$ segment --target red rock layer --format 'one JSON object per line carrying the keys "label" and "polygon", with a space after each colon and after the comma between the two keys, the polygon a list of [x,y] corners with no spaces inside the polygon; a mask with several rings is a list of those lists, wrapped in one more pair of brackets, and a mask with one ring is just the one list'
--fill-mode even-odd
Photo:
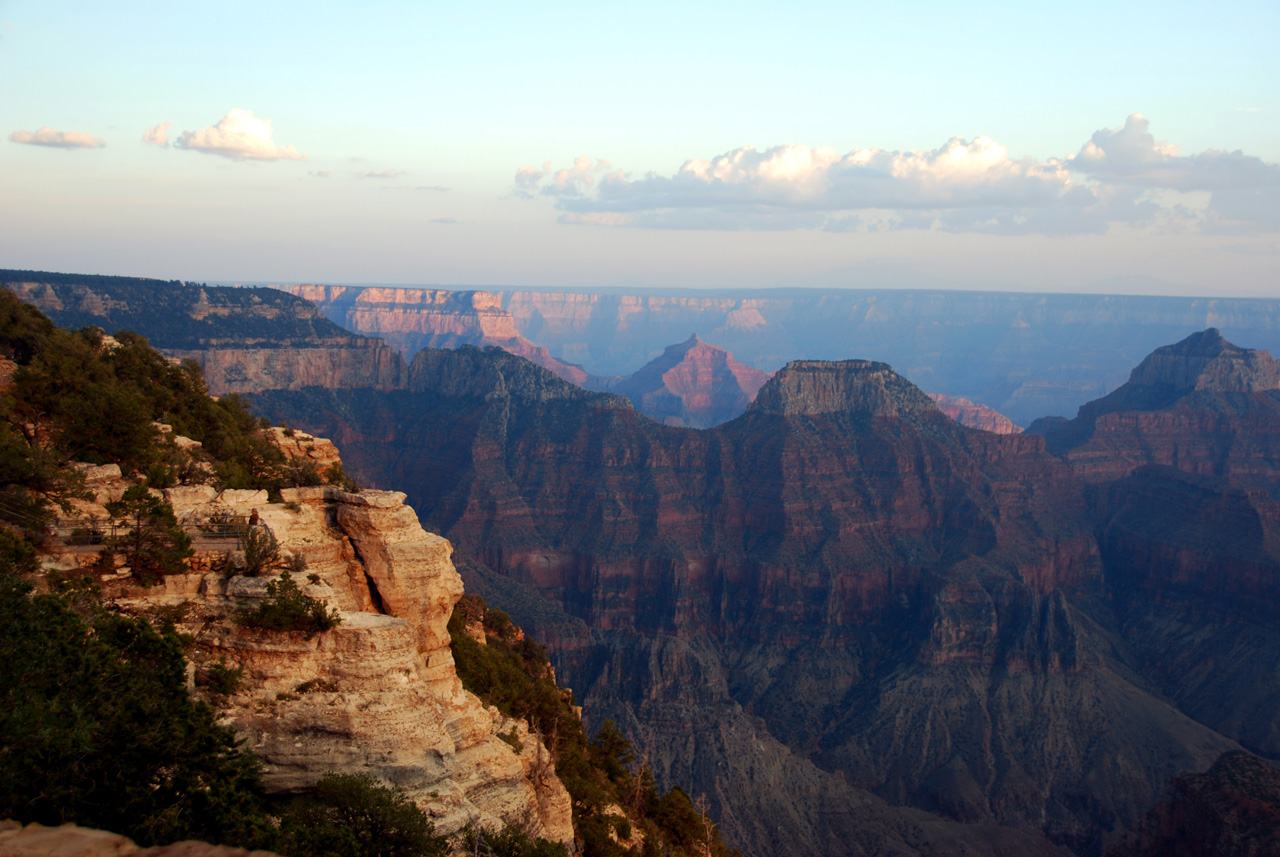
{"label": "red rock layer", "polygon": [[589,389],[605,389],[627,397],[637,409],[665,425],[708,428],[728,421],[742,414],[771,374],[737,362],[727,351],[704,342],[695,334],[685,342],[668,347],[663,354],[632,375],[610,381],[602,385],[587,385]]}

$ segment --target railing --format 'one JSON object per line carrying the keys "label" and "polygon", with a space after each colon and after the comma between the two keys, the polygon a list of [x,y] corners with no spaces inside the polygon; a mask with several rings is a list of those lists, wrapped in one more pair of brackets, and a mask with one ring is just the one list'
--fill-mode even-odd
{"label": "railing", "polygon": [[[48,537],[66,545],[77,546],[97,546],[133,528],[128,523],[94,517],[69,518],[58,518],[45,532]],[[243,549],[246,535],[254,528],[264,526],[254,521],[250,515],[240,515],[228,513],[216,513],[210,516],[189,514],[178,521],[181,529],[195,540],[235,540],[237,549]]]}

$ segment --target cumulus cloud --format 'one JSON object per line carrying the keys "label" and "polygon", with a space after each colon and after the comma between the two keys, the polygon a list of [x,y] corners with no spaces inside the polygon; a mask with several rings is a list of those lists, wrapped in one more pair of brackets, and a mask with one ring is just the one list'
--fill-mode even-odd
{"label": "cumulus cloud", "polygon": [[[1100,234],[1119,221],[1136,227],[1219,220],[1265,227],[1275,217],[1266,188],[1280,184],[1280,166],[1237,152],[1209,152],[1181,157],[1174,145],[1154,141],[1145,118],[1134,113],[1121,129],[1099,131],[1072,157],[1043,159],[1016,158],[990,137],[953,138],[936,149],[897,151],[866,147],[842,154],[832,148],[782,144],[762,151],[746,146],[709,159],[691,158],[674,174],[634,177],[583,154],[570,167],[554,170],[550,162],[519,167],[514,178],[516,195],[554,197],[562,223],[678,229],[822,229],[833,232],[916,229],[1003,234]],[[1163,198],[1210,190],[1214,195],[1208,207]]]}
{"label": "cumulus cloud", "polygon": [[1244,155],[1240,150],[1228,152],[1211,150],[1188,156],[1180,156],[1178,147],[1168,142],[1157,142],[1149,130],[1149,122],[1140,112],[1129,116],[1122,128],[1098,130],[1069,163],[1072,169],[1101,180],[1147,187],[1169,188],[1181,191],[1239,189],[1280,184],[1280,165],[1266,163],[1258,158]]}
{"label": "cumulus cloud", "polygon": [[167,120],[156,125],[147,130],[142,138],[143,142],[161,147],[168,147],[170,139],[168,132],[175,124],[172,120]]}
{"label": "cumulus cloud", "polygon": [[250,110],[236,108],[229,111],[216,125],[193,131],[184,131],[174,143],[176,147],[238,160],[304,160],[305,156],[301,155],[294,146],[277,145],[272,139],[271,120],[256,118]]}
{"label": "cumulus cloud", "polygon": [[101,148],[106,146],[105,141],[86,133],[77,131],[56,131],[46,126],[34,131],[19,130],[11,133],[9,137],[10,141],[17,143],[67,149],[84,148]]}

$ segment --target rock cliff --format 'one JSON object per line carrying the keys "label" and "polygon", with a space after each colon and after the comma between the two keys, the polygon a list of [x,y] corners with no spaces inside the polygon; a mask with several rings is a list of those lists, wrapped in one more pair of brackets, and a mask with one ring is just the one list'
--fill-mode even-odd
{"label": "rock cliff", "polygon": [[637,738],[660,777],[708,794],[730,841],[752,854],[864,854],[903,848],[946,854],[942,841],[964,840],[981,853],[1017,846],[972,843],[987,834],[1030,836],[1022,851],[1051,848],[1042,835],[1087,854],[1140,818],[1175,773],[1202,769],[1235,744],[1150,691],[1146,662],[1121,638],[1084,485],[1032,435],[999,436],[960,427],[889,367],[869,361],[792,364],[770,379],[744,416],[706,432],[658,426],[615,398],[591,396],[500,350],[419,353],[407,393],[279,392],[255,399],[262,412],[323,432],[340,432],[358,474],[376,484],[397,478],[429,523],[456,544],[470,585],[554,646],[557,673],[572,686],[592,717],[611,717]]}
{"label": "rock cliff", "polygon": [[631,375],[605,381],[577,382],[588,389],[613,392],[628,398],[636,409],[657,421],[668,425],[707,428],[729,421],[743,412],[769,377],[769,373],[741,364],[727,351],[702,341],[695,333],[685,342],[668,347],[661,355]]}
{"label": "rock cliff", "polygon": [[1091,508],[1103,560],[1119,608],[1121,634],[1163,693],[1196,718],[1265,756],[1280,756],[1280,689],[1273,667],[1280,662],[1280,641],[1273,632],[1275,610],[1280,610],[1280,491],[1274,478],[1280,467],[1280,400],[1276,365],[1267,352],[1236,347],[1211,329],[1156,350],[1134,369],[1129,382],[1106,397],[1084,405],[1072,421],[1038,421],[1027,431],[1043,433],[1048,444],[1092,489]]}
{"label": "rock cliff", "polygon": [[454,291],[435,289],[331,286],[327,285],[283,285],[275,287],[314,304],[324,316],[348,330],[380,337],[408,359],[424,348],[456,348],[462,345],[495,346],[534,362],[572,383],[583,385],[595,379],[581,367],[552,357],[548,350],[532,342],[517,332],[513,318],[502,306],[497,294],[483,291]]}
{"label": "rock cliff", "polygon": [[[346,492],[330,486],[282,489],[283,503],[268,503],[265,491],[220,491],[204,486],[167,488],[165,495],[188,528],[256,511],[285,554],[306,563],[305,592],[342,612],[339,626],[319,634],[253,629],[237,621],[238,613],[264,598],[273,579],[236,573],[236,542],[198,536],[190,574],[165,577],[161,586],[148,589],[133,584],[126,569],[103,580],[104,594],[125,610],[145,613],[169,605],[183,605],[182,628],[196,640],[190,657],[198,669],[220,661],[245,671],[241,686],[222,701],[224,718],[265,763],[264,780],[272,792],[297,792],[313,786],[325,772],[366,773],[398,786],[433,816],[438,833],[451,834],[470,822],[492,827],[512,823],[557,842],[573,840],[569,796],[555,775],[548,750],[522,721],[510,721],[463,689],[454,669],[446,624],[463,589],[447,540],[423,530],[401,493],[380,491]],[[95,498],[81,503],[80,513],[106,516],[101,503],[124,492],[117,468],[90,479]],[[294,433],[292,453],[326,460],[331,443]],[[70,553],[50,561],[64,566],[94,555]],[[498,737],[514,732],[521,749]]]}
{"label": "rock cliff", "polygon": [[145,336],[153,347],[176,359],[193,359],[202,365],[209,392],[214,395],[270,389],[295,389],[319,384],[336,387],[368,387],[387,390],[403,385],[404,362],[398,353],[378,339],[354,335],[326,320],[312,304],[275,290],[218,287],[119,277],[70,275],[23,271],[0,271],[0,286],[9,289],[63,327],[98,326],[111,333],[129,329]]}

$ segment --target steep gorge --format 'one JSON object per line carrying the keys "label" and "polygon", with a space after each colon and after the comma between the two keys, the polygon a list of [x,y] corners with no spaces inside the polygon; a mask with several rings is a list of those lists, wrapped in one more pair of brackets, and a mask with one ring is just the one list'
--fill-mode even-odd
{"label": "steep gorge", "polygon": [[931,847],[957,831],[937,818],[1043,833],[1084,853],[1139,819],[1175,772],[1202,769],[1232,744],[1154,694],[1108,612],[1104,569],[1083,485],[1032,436],[996,436],[959,427],[886,365],[863,361],[793,364],[773,377],[744,416],[710,431],[664,428],[644,419],[619,398],[588,394],[509,354],[465,349],[417,354],[405,392],[279,392],[256,397],[263,412],[340,436],[356,471],[376,482],[395,476],[430,524],[455,542],[468,582],[554,645],[557,669],[595,717],[611,716],[640,738],[657,771],[711,795],[733,841],[753,853],[877,853],[911,817],[879,800],[925,809],[914,834]]}

